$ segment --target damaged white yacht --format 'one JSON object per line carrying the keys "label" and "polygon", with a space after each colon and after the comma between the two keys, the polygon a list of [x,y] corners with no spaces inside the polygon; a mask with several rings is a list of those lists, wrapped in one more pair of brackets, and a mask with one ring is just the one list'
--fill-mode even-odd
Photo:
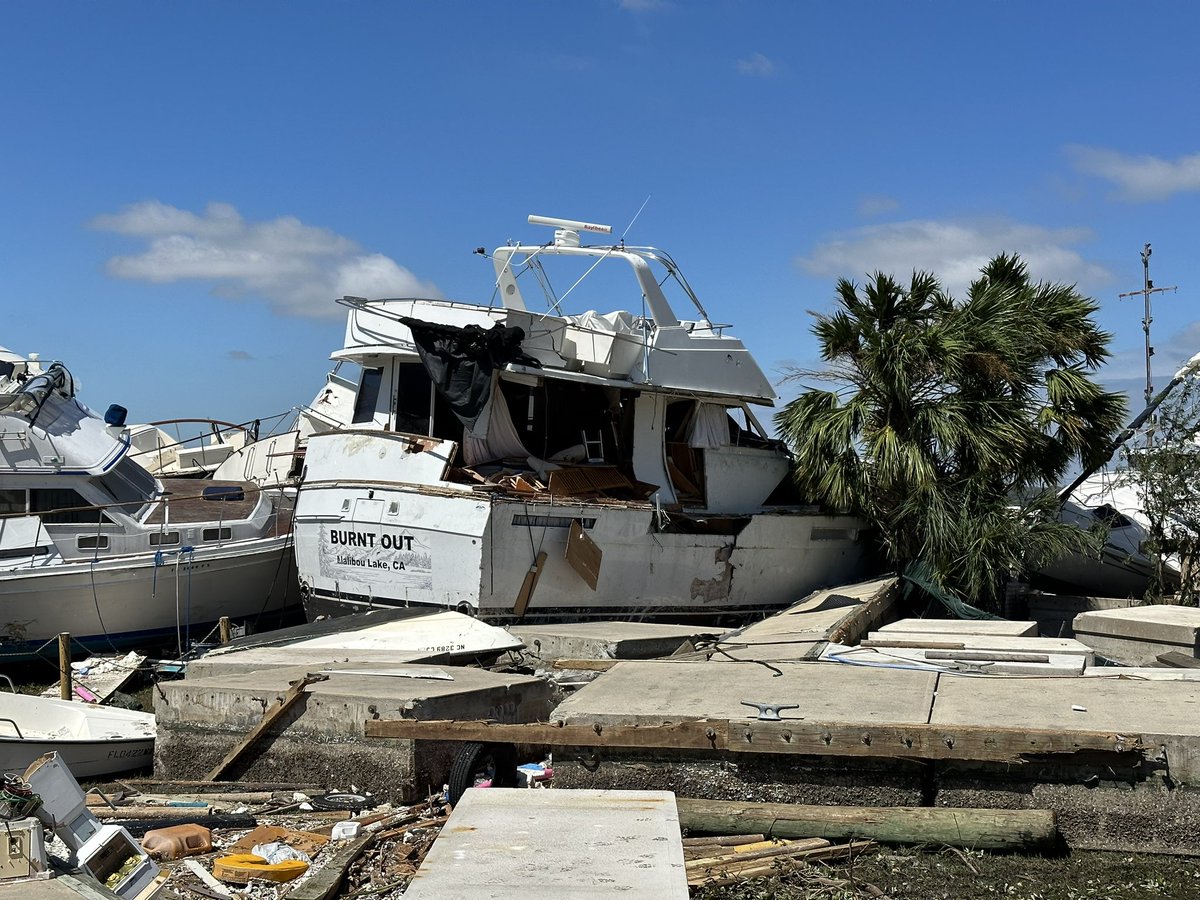
{"label": "damaged white yacht", "polygon": [[133,460],[123,408],[113,406],[103,420],[76,399],[73,377],[60,363],[0,383],[0,661],[28,658],[63,631],[88,649],[105,650],[158,637],[175,639],[183,649],[189,632],[213,624],[223,615],[239,620],[273,612],[296,600],[291,557],[290,514],[253,484],[157,478]]}
{"label": "damaged white yacht", "polygon": [[[556,227],[551,244],[503,246],[491,253],[500,305],[487,306],[433,299],[350,299],[345,345],[332,356],[362,366],[351,425],[309,438],[295,517],[296,556],[308,617],[382,606],[429,605],[472,612],[488,619],[714,615],[779,607],[818,587],[859,579],[867,557],[860,519],[821,511],[794,495],[788,451],[765,431],[750,408],[771,406],[777,395],[744,345],[711,320],[668,254],[650,247],[582,245],[580,232],[610,233],[607,226],[530,216],[530,223]],[[544,264],[552,259],[588,268],[575,286],[602,264],[623,264],[625,297],[635,312],[565,314],[553,288]],[[661,287],[668,281],[697,307],[695,319],[679,319]],[[549,309],[533,312],[526,304],[518,282],[542,286]]]}

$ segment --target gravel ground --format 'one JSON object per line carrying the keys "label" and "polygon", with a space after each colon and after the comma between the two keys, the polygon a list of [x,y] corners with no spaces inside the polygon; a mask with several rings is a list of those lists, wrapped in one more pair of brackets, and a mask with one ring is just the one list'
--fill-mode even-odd
{"label": "gravel ground", "polygon": [[889,898],[893,900],[952,900],[995,897],[1010,900],[1141,900],[1146,897],[1191,900],[1200,896],[1200,858],[1079,851],[1059,857],[983,853],[978,851],[900,849],[884,847],[864,854],[852,862],[817,866],[725,887],[698,888],[692,891],[693,900],[859,900]]}

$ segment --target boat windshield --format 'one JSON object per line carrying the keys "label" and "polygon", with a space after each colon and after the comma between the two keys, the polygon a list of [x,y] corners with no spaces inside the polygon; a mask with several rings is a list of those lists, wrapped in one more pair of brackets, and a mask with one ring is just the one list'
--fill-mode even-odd
{"label": "boat windshield", "polygon": [[157,492],[157,482],[153,475],[129,458],[123,458],[114,468],[96,480],[113,499],[121,510],[130,515],[135,515]]}

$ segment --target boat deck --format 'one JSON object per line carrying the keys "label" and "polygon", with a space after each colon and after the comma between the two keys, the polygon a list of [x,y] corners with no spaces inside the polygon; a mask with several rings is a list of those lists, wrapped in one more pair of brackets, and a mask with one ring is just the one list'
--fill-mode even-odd
{"label": "boat deck", "polygon": [[[169,502],[158,506],[145,523],[151,525],[166,524],[169,512],[169,523],[174,524],[240,520],[249,517],[259,501],[260,490],[254,483],[235,481],[217,481],[182,478],[161,479]],[[239,488],[243,490],[242,499],[205,499],[204,490],[214,488]]]}

